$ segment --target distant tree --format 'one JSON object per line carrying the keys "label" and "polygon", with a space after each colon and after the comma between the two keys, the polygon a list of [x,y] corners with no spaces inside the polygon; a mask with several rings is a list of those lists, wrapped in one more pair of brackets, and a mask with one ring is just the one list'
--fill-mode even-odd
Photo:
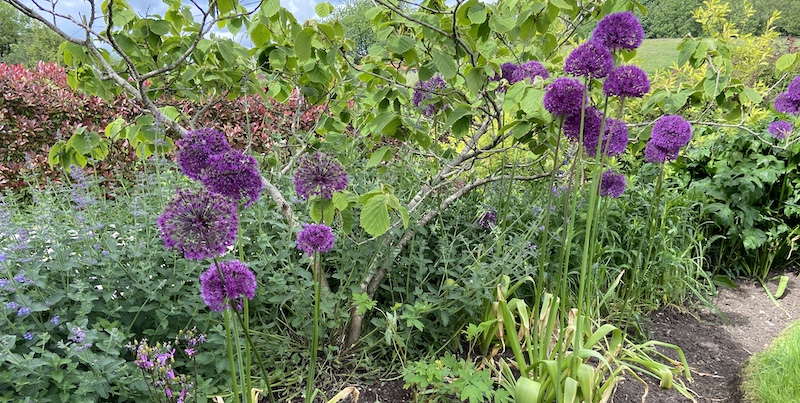
{"label": "distant tree", "polygon": [[18,42],[25,25],[22,15],[14,8],[8,4],[4,3],[0,3],[0,58],[10,53],[14,44]]}
{"label": "distant tree", "polygon": [[51,62],[57,61],[59,48],[63,40],[60,36],[42,24],[37,22],[31,22],[22,33],[20,41],[13,45],[9,54],[1,58],[0,60],[10,64],[21,64],[28,68],[32,68],[37,65],[40,61]]}
{"label": "distant tree", "polygon": [[645,0],[641,2],[645,7],[647,11],[641,17],[641,22],[646,34],[648,38],[678,38],[690,34],[697,37],[701,32],[701,27],[692,17],[692,12],[702,5],[702,0]]}
{"label": "distant tree", "polygon": [[367,10],[375,6],[372,0],[345,0],[341,5],[336,8],[329,18],[331,20],[340,22],[344,28],[344,37],[353,41],[355,45],[353,55],[355,59],[359,59],[367,54],[370,46],[376,42],[376,37],[366,16]]}
{"label": "distant tree", "polygon": [[796,36],[800,36],[800,1],[794,0],[790,1],[784,0],[751,0],[756,11],[755,19],[758,21],[760,27],[763,27],[774,11],[780,12],[780,17],[775,23],[776,28],[782,35]]}

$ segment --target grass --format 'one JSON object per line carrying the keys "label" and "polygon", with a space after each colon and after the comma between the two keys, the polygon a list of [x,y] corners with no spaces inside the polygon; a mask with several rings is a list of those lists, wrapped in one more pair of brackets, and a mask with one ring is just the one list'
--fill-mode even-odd
{"label": "grass", "polygon": [[649,74],[654,73],[657,69],[669,67],[678,60],[679,52],[677,47],[683,39],[680,38],[665,38],[661,39],[645,39],[642,44],[637,50],[637,54],[633,62],[639,65]]}
{"label": "grass", "polygon": [[800,401],[800,385],[797,381],[800,377],[800,320],[785,330],[772,344],[768,349],[753,356],[745,368],[742,388],[745,393],[745,401],[753,403],[775,403],[796,402]]}

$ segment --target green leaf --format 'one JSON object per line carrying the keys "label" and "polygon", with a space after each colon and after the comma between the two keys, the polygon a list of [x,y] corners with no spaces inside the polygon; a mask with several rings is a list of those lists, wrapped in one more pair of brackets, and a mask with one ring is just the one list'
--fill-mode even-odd
{"label": "green leaf", "polygon": [[315,9],[316,12],[319,17],[324,18],[328,16],[333,12],[334,8],[330,3],[326,2],[321,2],[316,4]]}
{"label": "green leaf", "polygon": [[262,4],[260,12],[263,16],[268,18],[273,16],[279,12],[281,8],[280,4],[280,0],[267,0]]}
{"label": "green leaf", "polygon": [[329,200],[325,200],[324,204],[323,217],[323,221],[326,225],[331,226],[333,222],[335,215],[336,209],[333,203]]}
{"label": "green leaf", "polygon": [[507,32],[514,28],[515,24],[515,20],[510,17],[498,15],[493,14],[489,20],[489,25],[492,30],[499,34],[502,34]]}
{"label": "green leaf", "polygon": [[797,53],[788,53],[790,54],[785,54],[780,57],[776,60],[775,65],[776,69],[780,72],[784,72],[790,69],[797,59]]}
{"label": "green leaf", "polygon": [[340,210],[340,214],[342,221],[342,229],[345,233],[349,233],[352,229],[353,223],[353,214],[351,208],[347,208],[343,210]]}
{"label": "green leaf", "polygon": [[171,120],[177,122],[178,122],[181,116],[181,112],[176,108],[173,106],[166,106],[158,109]]}
{"label": "green leaf", "polygon": [[385,158],[386,154],[389,150],[388,146],[381,147],[372,154],[366,165],[366,168],[373,168],[379,165]]}
{"label": "green leaf", "polygon": [[754,103],[760,103],[763,101],[763,97],[756,91],[750,87],[746,86],[745,85],[743,92],[747,99]]}
{"label": "green leaf", "polygon": [[388,231],[390,227],[387,200],[386,196],[381,194],[371,197],[363,207],[360,216],[360,222],[361,226],[367,233],[373,237],[377,237]]}
{"label": "green leaf", "polygon": [[463,137],[468,131],[472,118],[472,108],[462,106],[454,110],[449,114],[447,119],[444,124],[443,129],[453,128],[454,135],[458,138]]}
{"label": "green leaf", "polygon": [[295,40],[295,45],[294,49],[299,61],[303,61],[307,60],[311,58],[312,50],[311,44],[314,33],[311,28],[305,28],[298,34]]}
{"label": "green leaf", "polygon": [[370,124],[372,133],[394,134],[396,130],[400,125],[401,121],[398,115],[391,111],[384,111],[379,114],[374,118]]}
{"label": "green leaf", "polygon": [[468,13],[468,18],[472,24],[481,24],[485,22],[487,17],[487,11],[485,5],[478,3],[469,8]]}
{"label": "green leaf", "polygon": [[437,49],[432,50],[433,61],[437,69],[442,75],[446,79],[451,79],[455,77],[457,73],[457,66],[453,55],[449,55]]}
{"label": "green leaf", "polygon": [[415,44],[415,40],[409,36],[401,35],[393,36],[387,41],[387,47],[391,52],[399,54],[403,54],[413,48]]}
{"label": "green leaf", "polygon": [[337,191],[333,193],[332,199],[333,205],[340,211],[345,210],[349,205],[349,201],[347,195],[343,192]]}
{"label": "green leaf", "polygon": [[156,35],[163,36],[169,33],[170,28],[170,24],[166,21],[162,20],[148,20],[148,26],[151,32],[155,33]]}
{"label": "green leaf", "polygon": [[571,10],[572,6],[565,1],[563,0],[550,0],[550,3],[554,5],[560,9],[567,10]]}

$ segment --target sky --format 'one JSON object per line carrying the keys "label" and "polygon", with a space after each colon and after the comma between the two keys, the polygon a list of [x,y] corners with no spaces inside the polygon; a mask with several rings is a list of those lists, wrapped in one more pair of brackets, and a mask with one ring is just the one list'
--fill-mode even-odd
{"label": "sky", "polygon": [[[304,21],[315,16],[314,6],[324,0],[280,0],[281,5],[294,14],[298,21]],[[86,0],[57,0],[55,10],[59,13],[73,16],[78,20],[80,15],[88,16],[90,12],[90,2]],[[128,0],[128,2],[139,15],[143,16],[147,14],[156,14],[163,15],[168,7],[160,1],[134,0]],[[81,29],[65,20],[61,20],[56,23],[63,30],[69,34],[78,34]],[[253,6],[259,2],[256,0],[238,0],[246,6]],[[51,0],[34,0],[40,5],[44,7],[50,7]],[[37,10],[32,0],[25,0],[23,2]],[[327,0],[335,5],[341,2],[338,0]],[[204,0],[198,0],[198,4],[204,5],[208,2]],[[95,0],[98,7],[102,0]],[[183,0],[184,3],[191,4],[188,0]]]}

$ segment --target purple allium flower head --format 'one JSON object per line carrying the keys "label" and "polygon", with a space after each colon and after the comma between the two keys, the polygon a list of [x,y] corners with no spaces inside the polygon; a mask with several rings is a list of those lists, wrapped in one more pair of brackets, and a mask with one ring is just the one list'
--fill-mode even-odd
{"label": "purple allium flower head", "polygon": [[647,142],[645,149],[645,161],[656,164],[662,164],[669,160],[670,161],[674,161],[677,157],[678,149],[673,150],[664,148],[652,142]]}
{"label": "purple allium flower head", "polygon": [[624,191],[626,187],[626,180],[624,175],[616,173],[612,170],[609,169],[603,173],[601,178],[600,195],[603,196],[609,196],[613,198],[619,197]]}
{"label": "purple allium flower head", "polygon": [[331,156],[327,154],[319,153],[313,153],[315,154],[305,155],[300,158],[293,180],[295,189],[298,195],[307,200],[312,196],[318,196],[324,199],[330,199],[335,191],[340,191],[345,189],[348,183],[348,177],[342,165]]}
{"label": "purple allium flower head", "polygon": [[535,60],[531,60],[522,64],[517,68],[514,71],[511,75],[510,83],[515,83],[527,79],[532,83],[535,77],[541,77],[545,79],[549,78],[549,73],[541,63]]}
{"label": "purple allium flower head", "polygon": [[800,75],[794,77],[789,85],[788,85],[786,93],[791,97],[796,100],[800,100]]}
{"label": "purple allium flower head", "polygon": [[[611,118],[607,118],[605,123],[603,141],[601,148],[601,152],[609,156],[614,156],[622,154],[626,150],[629,139],[629,131],[626,123],[620,120]],[[594,157],[597,149],[597,137],[591,137],[585,136],[584,145],[588,155]]]}
{"label": "purple allium flower head", "polygon": [[597,79],[608,76],[611,71],[614,67],[614,60],[611,51],[601,43],[597,41],[588,41],[574,48],[566,59],[564,71],[575,76],[584,76]]}
{"label": "purple allium flower head", "polygon": [[505,79],[510,82],[511,82],[515,72],[518,68],[518,64],[511,62],[506,62],[501,65],[501,74],[498,79],[499,80],[500,78]]}
{"label": "purple allium flower head", "polygon": [[584,97],[584,85],[579,80],[565,77],[558,77],[545,88],[545,93],[543,97],[543,106],[552,114],[556,116],[562,116],[579,115]]}
{"label": "purple allium flower head", "polygon": [[246,200],[244,206],[248,206],[257,200],[263,188],[263,183],[258,167],[258,163],[254,157],[236,149],[209,156],[207,168],[204,172],[201,180],[210,192],[220,194],[236,202],[242,199]]}
{"label": "purple allium flower head", "polygon": [[629,98],[633,97],[639,98],[646,94],[650,91],[650,82],[646,72],[637,66],[633,65],[624,65],[613,69],[603,84],[603,91],[605,95]]}
{"label": "purple allium flower head", "polygon": [[[587,107],[583,119],[583,145],[593,144],[596,145],[600,134],[600,128],[602,124],[602,120],[603,116],[602,112],[593,107]],[[579,141],[581,138],[581,113],[568,115],[563,124],[563,130],[566,137],[573,141]]]}
{"label": "purple allium flower head", "polygon": [[439,108],[436,104],[434,97],[438,91],[439,92],[446,88],[446,83],[442,76],[437,74],[427,81],[418,81],[412,98],[412,102],[415,107],[420,107],[424,116],[431,117],[438,112]]}
{"label": "purple allium flower head", "polygon": [[783,139],[787,137],[792,131],[792,125],[788,122],[783,120],[779,120],[771,123],[768,128],[768,132],[774,137],[779,139]]}
{"label": "purple allium flower head", "polygon": [[203,189],[198,191],[178,190],[177,195],[167,206],[158,220],[161,235],[167,248],[176,249],[182,253],[186,259],[197,260],[216,257],[224,253],[236,240],[238,228],[238,218],[236,214],[236,204],[222,195],[215,194]]}
{"label": "purple allium flower head", "polygon": [[[242,296],[252,299],[255,295],[256,283],[256,279],[254,273],[243,263],[237,260],[229,260],[231,261],[220,262],[218,267],[216,262],[200,276],[201,288],[201,296],[208,307],[213,311],[221,311],[230,305],[225,305],[225,300],[241,302]],[[220,277],[220,270],[224,279],[224,282]]]}
{"label": "purple allium flower head", "polygon": [[187,132],[183,139],[178,141],[179,150],[177,154],[177,162],[179,167],[184,174],[189,177],[196,180],[200,180],[203,175],[203,171],[208,167],[208,158],[212,155],[232,150],[231,147],[223,133],[211,128],[201,129]]}
{"label": "purple allium flower head", "polygon": [[313,256],[313,252],[328,252],[333,248],[335,239],[331,228],[324,224],[304,224],[303,228],[298,235],[296,240],[297,248],[305,253],[309,256]]}
{"label": "purple allium flower head", "polygon": [[795,97],[791,94],[787,92],[778,95],[775,99],[773,105],[775,110],[780,113],[784,113],[794,115],[800,115],[800,93]]}
{"label": "purple allium flower head", "polygon": [[593,32],[592,39],[600,42],[609,49],[615,51],[620,49],[633,50],[640,46],[644,38],[644,31],[637,17],[630,11],[608,14],[598,22],[597,26]]}
{"label": "purple allium flower head", "polygon": [[676,154],[680,148],[688,144],[692,135],[692,129],[691,124],[682,117],[677,115],[664,115],[656,121],[652,130],[651,137],[648,143],[652,143]]}
{"label": "purple allium flower head", "polygon": [[477,223],[480,226],[484,228],[489,229],[497,224],[497,218],[494,209],[484,212],[478,220]]}

